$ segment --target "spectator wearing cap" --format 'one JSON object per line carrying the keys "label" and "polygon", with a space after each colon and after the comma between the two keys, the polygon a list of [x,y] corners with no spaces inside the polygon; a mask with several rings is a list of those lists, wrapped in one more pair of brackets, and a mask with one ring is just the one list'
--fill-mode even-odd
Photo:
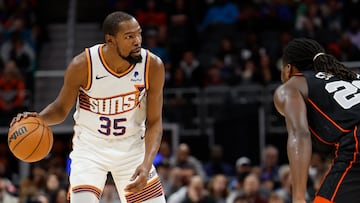
{"label": "spectator wearing cap", "polygon": [[238,158],[235,164],[235,175],[234,179],[230,182],[230,189],[232,190],[236,190],[242,188],[243,181],[246,176],[251,172],[252,168],[251,161],[248,157],[244,156],[243,156],[239,158]]}

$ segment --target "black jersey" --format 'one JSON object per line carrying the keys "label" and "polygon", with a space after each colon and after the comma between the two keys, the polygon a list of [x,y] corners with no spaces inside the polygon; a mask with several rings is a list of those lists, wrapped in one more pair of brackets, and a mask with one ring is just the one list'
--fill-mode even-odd
{"label": "black jersey", "polygon": [[307,106],[308,122],[311,133],[321,140],[326,142],[333,143],[337,142],[341,137],[346,135],[353,131],[355,127],[359,125],[360,121],[360,80],[346,81],[340,79],[332,75],[326,74],[322,72],[307,71],[303,72],[308,84],[308,93]]}

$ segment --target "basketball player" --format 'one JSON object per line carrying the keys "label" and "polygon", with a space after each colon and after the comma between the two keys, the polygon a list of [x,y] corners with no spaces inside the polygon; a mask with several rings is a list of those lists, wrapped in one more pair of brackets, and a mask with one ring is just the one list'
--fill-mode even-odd
{"label": "basketball player", "polygon": [[[159,57],[141,47],[142,39],[142,30],[135,17],[123,12],[115,12],[108,15],[103,22],[103,28],[105,36],[105,43],[92,46],[73,58],[66,70],[64,78],[64,84],[57,98],[37,115],[51,125],[62,123],[76,102],[76,110],[73,116],[75,121],[73,143],[73,148],[70,154],[71,161],[70,184],[70,203],[98,203],[103,190],[108,172],[112,174],[122,203],[144,202],[149,203],[165,203],[163,189],[153,163],[154,158],[158,150],[162,136],[162,114],[164,75],[164,66]],[[34,113],[23,113],[14,118],[13,123],[27,116],[38,116]]]}
{"label": "basketball player", "polygon": [[283,63],[281,76],[283,84],[276,89],[274,96],[274,102],[278,112],[285,117],[288,134],[287,151],[291,169],[292,183],[292,195],[294,203],[305,203],[306,186],[312,149],[312,138],[327,145],[334,146],[335,154],[331,167],[314,199],[314,203],[337,203],[356,202],[360,200],[360,158],[359,154],[360,146],[360,79],[359,75],[347,68],[331,55],[324,53],[324,49],[315,40],[299,38],[291,41],[284,50],[282,58]]}

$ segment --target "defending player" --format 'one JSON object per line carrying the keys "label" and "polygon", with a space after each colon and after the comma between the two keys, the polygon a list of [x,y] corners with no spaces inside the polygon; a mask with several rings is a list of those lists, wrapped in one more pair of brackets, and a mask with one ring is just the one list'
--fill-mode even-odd
{"label": "defending player", "polygon": [[288,44],[284,51],[282,59],[283,63],[281,76],[283,84],[276,89],[274,96],[274,100],[277,110],[285,117],[288,134],[287,150],[291,169],[293,203],[305,203],[306,186],[308,177],[308,171],[312,150],[311,138],[333,147],[336,151],[332,166],[315,197],[314,203],[335,203],[355,202],[360,199],[360,162],[359,158],[360,118],[360,84],[359,75],[347,68],[332,56],[325,53],[323,48],[313,39],[295,39]]}

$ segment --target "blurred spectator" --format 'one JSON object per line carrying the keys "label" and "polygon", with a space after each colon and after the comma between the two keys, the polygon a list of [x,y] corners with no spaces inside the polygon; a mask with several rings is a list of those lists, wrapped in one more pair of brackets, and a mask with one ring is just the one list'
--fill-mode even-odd
{"label": "blurred spectator", "polygon": [[[189,87],[192,82],[186,79],[185,71],[182,69],[178,67],[173,70],[172,76],[170,80],[166,81],[166,88],[180,88]],[[184,102],[186,102],[181,98],[177,99],[175,97],[174,100],[176,99],[177,102],[180,102],[180,104]]]}
{"label": "blurred spectator", "polygon": [[258,203],[267,203],[267,197],[269,192],[267,191],[262,191],[260,187],[260,181],[257,175],[252,173],[250,173],[245,177],[244,182],[243,188],[239,190],[232,191],[228,197],[226,201],[226,203],[232,203],[237,198],[235,197],[241,196],[246,197],[247,202]]}
{"label": "blurred spectator", "polygon": [[209,196],[213,198],[214,199],[216,203],[225,203],[227,198],[229,194],[228,183],[228,177],[223,174],[218,174],[211,177],[208,183],[208,188]]}
{"label": "blurred spectator", "polygon": [[309,170],[309,180],[308,182],[312,184],[308,189],[309,197],[313,196],[315,192],[319,189],[323,179],[324,175],[328,172],[329,168],[331,165],[331,159],[327,158],[328,155],[325,155],[319,152],[315,151],[312,154]]}
{"label": "blurred spectator", "polygon": [[[228,51],[228,53],[222,52],[221,53],[219,52],[214,58],[214,59],[213,63],[219,68],[221,77],[224,79],[226,84],[230,85],[234,85],[237,83],[237,79],[235,73],[235,72],[239,70],[239,67],[235,64],[237,64],[236,61],[232,61],[237,59],[235,52],[234,53],[230,55]],[[225,43],[230,43],[225,40],[224,44]]]}
{"label": "blurred spectator", "polygon": [[215,1],[208,9],[205,15],[202,23],[200,27],[200,31],[203,31],[210,27],[214,25],[221,24],[233,24],[237,22],[239,14],[239,9],[235,3],[234,3],[230,0],[215,0]]}
{"label": "blurred spectator", "polygon": [[[192,172],[194,173],[190,175],[188,171],[188,173],[189,175],[183,173],[184,169],[177,167],[173,167],[171,171],[170,177],[171,185],[170,189],[171,193],[167,195],[167,203],[180,203],[185,200],[186,194],[187,192],[187,188],[191,178],[192,177],[195,175],[195,171]],[[186,177],[184,179],[184,176],[188,176]],[[187,179],[187,181],[183,181],[186,179]]]}
{"label": "blurred spectator", "polygon": [[279,154],[278,150],[275,146],[271,145],[267,146],[266,146],[262,153],[261,172],[261,182],[268,181],[274,184],[273,187],[277,187],[279,184],[279,175],[278,177],[279,171],[279,167],[278,163],[279,159]]}
{"label": "blurred spectator", "polygon": [[323,26],[322,19],[320,13],[320,9],[318,4],[314,2],[312,3],[306,3],[304,2],[297,7],[297,13],[295,25],[295,30],[299,30],[298,31],[307,29],[306,28],[306,24],[310,23],[317,29],[321,29]]}
{"label": "blurred spectator", "polygon": [[156,166],[157,172],[163,186],[163,188],[165,192],[165,196],[168,197],[168,196],[172,191],[171,172],[171,168],[169,163],[168,160],[161,160]]}
{"label": "blurred spectator", "polygon": [[[336,52],[329,52],[333,54],[335,55],[333,56],[339,57],[337,58],[341,61],[357,61],[360,57],[360,50],[356,45],[351,42],[349,36],[346,34],[341,34],[341,36],[339,38],[339,44],[338,42],[339,50],[338,55],[336,55]],[[331,44],[327,45],[330,46]]]}
{"label": "blurred spectator", "polygon": [[57,197],[57,193],[60,188],[60,183],[59,179],[56,174],[51,174],[51,173],[47,175],[46,182],[46,188],[44,190],[48,197],[50,202],[55,202]]}
{"label": "blurred spectator", "polygon": [[158,164],[165,163],[169,163],[169,161],[172,155],[172,150],[170,145],[168,141],[165,141],[163,140],[160,145],[158,152],[154,160],[154,165],[157,166]]}
{"label": "blurred spectator", "polygon": [[0,202],[5,203],[18,203],[18,198],[16,195],[16,188],[11,182],[11,181],[3,177],[0,177]]}
{"label": "blurred spectator", "polygon": [[216,203],[214,199],[210,196],[209,195],[207,190],[206,189],[204,181],[201,176],[196,175],[192,177],[189,184],[187,188],[187,192],[185,198],[181,203]]}
{"label": "blurred spectator", "polygon": [[208,162],[204,164],[204,169],[206,173],[208,178],[210,178],[215,175],[218,174],[223,174],[229,177],[232,176],[234,176],[234,171],[232,166],[223,159],[223,147],[220,145],[215,145],[210,148],[210,158]]}
{"label": "blurred spectator", "polygon": [[177,195],[174,195],[172,198],[176,202],[180,202],[175,200],[177,200],[180,193],[182,194],[182,192],[180,192],[185,184],[184,185],[183,178],[182,169],[178,167],[171,167],[170,169],[169,180],[166,182],[169,184],[164,184],[168,186],[165,188],[167,199],[167,201],[170,201],[170,197],[173,195],[171,194],[177,193]]}
{"label": "blurred spectator", "polygon": [[33,73],[35,65],[36,58],[35,57],[35,52],[31,46],[21,38],[21,36],[19,32],[13,32],[12,34],[11,32],[10,40],[6,41],[0,49],[2,60],[6,62],[7,61],[12,60],[15,62],[21,73],[24,77],[27,90],[28,89],[33,90]]}
{"label": "blurred spectator", "polygon": [[334,0],[326,0],[321,6],[322,16],[324,23],[324,28],[328,30],[328,32],[332,32],[339,33],[343,28],[342,24],[343,20],[343,16],[344,12],[342,10],[343,5],[342,1]]}
{"label": "blurred spectator", "polygon": [[319,26],[316,25],[315,22],[308,18],[303,18],[301,22],[299,22],[303,24],[300,27],[299,25],[299,29],[295,30],[295,37],[302,37],[314,39],[320,42],[324,43],[324,34],[323,27]]}
{"label": "blurred spectator", "polygon": [[164,64],[166,69],[170,69],[171,63],[169,54],[167,48],[163,45],[159,43],[158,37],[158,32],[157,28],[152,28],[145,31],[145,39],[144,48],[148,49],[155,54],[159,56],[162,60]]}
{"label": "blurred spectator", "polygon": [[209,196],[207,189],[206,191],[205,183],[201,176],[197,175],[194,175],[190,177],[189,182],[185,185],[184,185],[175,192],[170,195],[167,201],[169,203],[188,203],[192,202],[207,203],[215,203],[215,200],[210,197]]}
{"label": "blurred spectator", "polygon": [[311,181],[316,182],[318,177],[318,174],[322,171],[327,170],[327,169],[329,166],[329,162],[330,162],[325,156],[318,152],[314,151],[312,154],[311,159],[309,170],[309,177],[313,180]]}
{"label": "blurred spectator", "polygon": [[250,58],[243,61],[243,66],[240,74],[240,78],[241,84],[251,84],[256,82],[259,80],[258,71],[254,60]]}
{"label": "blurred spectator", "polygon": [[207,71],[206,77],[204,79],[204,86],[217,86],[226,85],[226,81],[223,77],[221,73],[221,63],[213,62]]}
{"label": "blurred spectator", "polygon": [[280,77],[281,73],[277,68],[275,63],[273,62],[268,54],[269,53],[263,52],[265,53],[260,54],[259,71],[260,71],[259,75],[261,84],[266,85],[270,84],[274,82],[280,82]]}
{"label": "blurred spectator", "polygon": [[187,86],[201,86],[203,77],[203,68],[200,63],[193,50],[187,49],[189,50],[185,50],[182,54],[182,57],[179,63],[179,68],[183,70],[185,75],[185,84],[187,84]]}
{"label": "blurred spectator", "polygon": [[69,200],[67,198],[67,190],[64,188],[59,188],[57,191],[56,195],[56,199],[55,199],[54,203],[69,203]]}
{"label": "blurred spectator", "polygon": [[177,53],[181,53],[188,49],[193,49],[200,48],[195,45],[198,43],[198,36],[196,28],[196,23],[194,18],[189,8],[191,3],[186,0],[175,0],[171,1],[171,5],[167,15],[169,16],[167,21],[168,27],[168,44],[171,51],[171,57],[173,61],[173,64],[178,64],[181,58],[181,56]]}
{"label": "blurred spectator", "polygon": [[235,198],[233,202],[234,203],[251,203],[249,199],[248,201],[248,198],[244,195],[240,195],[236,197]]}
{"label": "blurred spectator", "polygon": [[42,162],[38,162],[37,164],[32,164],[29,176],[22,180],[21,181],[19,187],[19,195],[20,203],[25,203],[28,201],[32,201],[36,199],[37,199],[38,195],[45,191],[46,185],[46,170],[44,166],[43,167]]}
{"label": "blurred spectator", "polygon": [[[276,188],[275,188],[274,192],[282,199],[284,203],[292,203],[291,183],[291,179],[290,168],[288,164],[283,164],[279,169],[279,175],[280,183],[280,187]],[[274,196],[273,198],[275,199]]]}
{"label": "blurred spectator", "polygon": [[11,152],[6,141],[2,142],[0,142],[0,176],[1,178],[5,178],[12,181],[13,184],[18,185],[19,181],[19,161]]}
{"label": "blurred spectator", "polygon": [[235,167],[235,176],[233,180],[231,181],[230,185],[230,189],[233,190],[240,190],[243,186],[243,182],[246,176],[251,172],[252,168],[251,161],[248,157],[244,156],[242,156],[236,160]]}
{"label": "blurred spectator", "polygon": [[167,16],[166,12],[162,11],[159,7],[156,0],[147,0],[145,4],[144,8],[139,8],[141,9],[136,12],[135,16],[137,20],[144,30],[145,34],[147,30],[156,28],[157,30],[158,28],[158,39],[160,43],[166,42],[165,41],[167,37]]}
{"label": "blurred spectator", "polygon": [[248,2],[240,5],[240,12],[238,18],[239,23],[239,27],[245,30],[256,30],[260,28],[260,25],[264,25],[266,23],[260,22],[264,20],[261,18],[261,14],[259,9],[257,9],[257,7],[256,3],[252,2]]}
{"label": "blurred spectator", "polygon": [[263,44],[262,44],[260,39],[259,38],[259,33],[257,33],[254,31],[247,31],[245,34],[245,42],[240,48],[240,56],[241,60],[245,60],[252,59],[256,62],[259,58],[259,54],[265,51],[266,51]]}
{"label": "blurred spectator", "polygon": [[[239,65],[240,60],[237,48],[235,47],[234,42],[230,37],[223,37],[220,42],[220,47],[218,51],[217,56],[224,62],[224,66],[229,68],[232,75],[234,75],[234,73],[238,68],[239,70],[240,63]],[[229,76],[230,80],[234,80],[232,78],[235,76]]]}
{"label": "blurred spectator", "polygon": [[196,175],[197,175],[201,176],[205,181],[206,177],[206,174],[203,168],[201,161],[196,158],[197,157],[192,156],[191,151],[189,145],[185,143],[181,143],[177,148],[175,156],[171,157],[170,162],[171,166],[174,167],[178,167],[182,169],[191,169],[195,170]]}
{"label": "blurred spectator", "polygon": [[8,126],[13,118],[17,113],[22,112],[26,110],[25,97],[25,83],[21,74],[14,61],[9,60],[5,65],[5,68],[2,75],[0,75],[0,114],[1,112],[0,122],[1,126]]}
{"label": "blurred spectator", "polygon": [[262,21],[261,27],[269,29],[288,29],[293,22],[294,15],[290,6],[292,5],[290,1],[277,0],[273,0],[271,1],[261,1],[259,4],[259,10],[261,15]]}
{"label": "blurred spectator", "polygon": [[270,194],[268,203],[286,203],[286,201],[284,201],[284,199],[279,195],[275,193],[271,193],[273,194]]}
{"label": "blurred spectator", "polygon": [[360,19],[354,18],[350,20],[350,26],[346,32],[345,30],[345,34],[349,37],[350,42],[357,47],[358,50],[360,50],[360,27],[359,20]]}

